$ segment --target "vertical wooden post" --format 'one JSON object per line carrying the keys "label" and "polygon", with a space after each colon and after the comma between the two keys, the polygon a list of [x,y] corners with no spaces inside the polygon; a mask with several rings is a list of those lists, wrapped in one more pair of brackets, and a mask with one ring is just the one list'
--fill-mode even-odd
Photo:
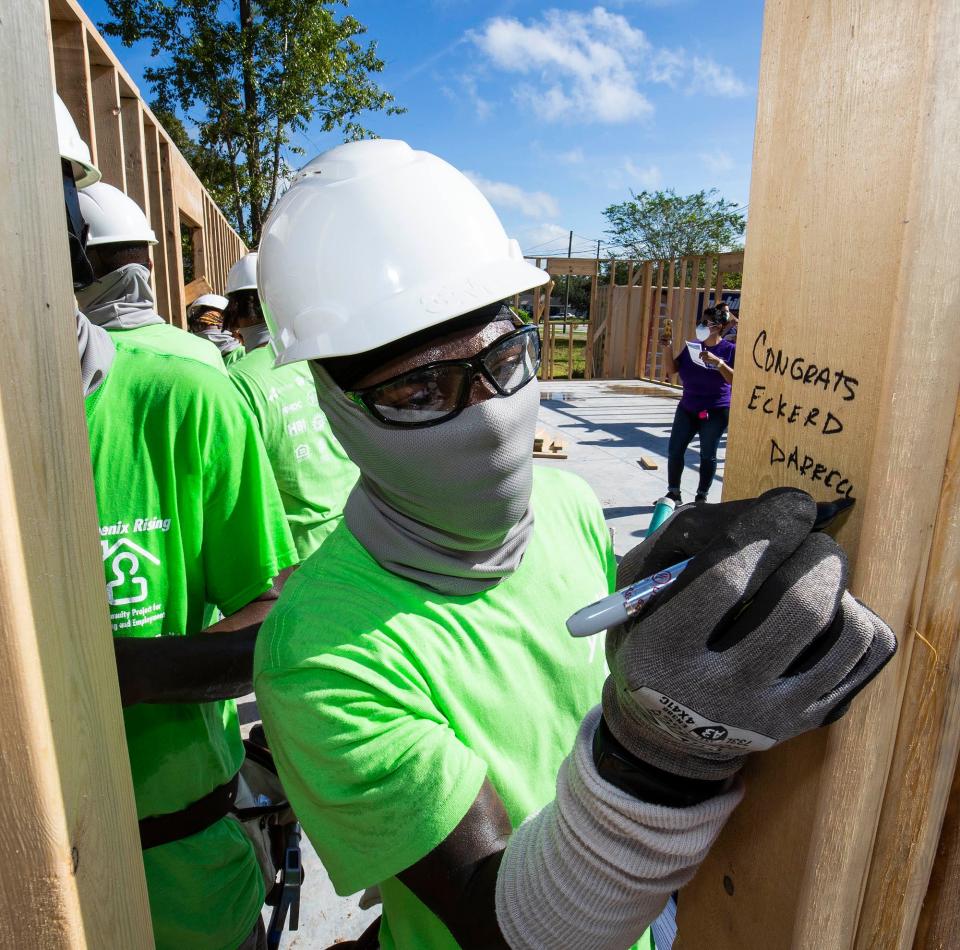
{"label": "vertical wooden post", "polygon": [[[672,323],[674,341],[678,340],[679,326],[675,316],[675,294],[674,285],[676,278],[676,261],[671,259],[669,266],[666,302],[666,318],[670,319]],[[662,382],[666,380],[666,370],[662,359],[659,359],[656,377]],[[681,259],[681,276],[683,263]]]}
{"label": "vertical wooden post", "polygon": [[584,378],[588,380],[593,378],[593,363],[594,357],[593,353],[597,316],[597,285],[599,277],[599,259],[597,259],[597,271],[590,278],[590,289],[587,331],[587,337],[585,347],[585,369]]}
{"label": "vertical wooden post", "polygon": [[619,375],[626,377],[633,375],[633,367],[636,361],[636,349],[639,344],[639,320],[634,319],[632,303],[634,294],[634,277],[636,262],[631,259],[628,264],[627,283],[625,298],[625,324],[624,343],[619,361],[620,365]]}
{"label": "vertical wooden post", "polygon": [[640,378],[646,377],[647,352],[652,331],[651,322],[653,290],[653,270],[654,262],[648,260],[644,265],[642,281],[643,291],[640,316],[641,333],[639,350],[634,356],[634,376]]}
{"label": "vertical wooden post", "polygon": [[161,138],[159,144],[159,150],[161,177],[161,192],[164,210],[164,220],[167,269],[170,299],[168,320],[175,326],[185,329],[185,309],[183,263],[179,208],[175,192],[175,180],[170,161],[170,145]]}
{"label": "vertical wooden post", "polygon": [[[928,0],[841,0],[827,5],[771,0],[766,5],[740,339],[723,496],[743,497],[782,483],[807,488],[820,499],[853,496],[859,503],[838,536],[852,560],[851,590],[890,622],[901,639],[898,657],[859,698],[841,723],[754,758],[747,767],[748,794],[680,903],[680,932],[684,948],[909,948],[921,886],[927,875],[960,722],[942,684],[928,697],[905,692],[937,675],[935,655],[914,637],[925,623],[934,632],[953,609],[945,601],[960,570],[960,556],[942,524],[941,492],[955,471],[949,446],[960,389],[960,361],[950,343],[960,331],[956,276],[960,250],[960,165],[952,152],[960,119],[960,6]],[[756,394],[804,407],[793,421],[764,414]],[[800,379],[776,369],[783,357],[806,367]],[[886,907],[886,898],[905,887],[907,896]],[[855,275],[872,273],[869,295]],[[949,656],[956,627],[940,641]]]}
{"label": "vertical wooden post", "polygon": [[86,32],[82,23],[72,20],[52,20],[51,25],[56,88],[76,124],[81,137],[88,145],[95,164],[97,160],[97,146],[90,85],[90,65]]}
{"label": "vertical wooden post", "polygon": [[[144,126],[146,167],[149,193],[150,223],[158,238],[166,234],[165,210],[162,189],[159,149],[159,134],[155,125],[145,122]],[[173,322],[168,275],[168,256],[163,248],[159,246],[154,250],[154,275],[156,290],[156,302],[157,312],[169,322]]]}
{"label": "vertical wooden post", "polygon": [[91,76],[92,107],[97,144],[97,162],[104,180],[122,191],[127,192],[123,135],[117,70],[111,65],[91,65]]}
{"label": "vertical wooden post", "polygon": [[6,93],[0,97],[0,159],[5,177],[0,192],[0,217],[11,236],[0,256],[0,276],[11,333],[0,354],[0,491],[5,521],[0,537],[0,667],[5,673],[0,695],[0,851],[5,857],[0,874],[0,946],[58,950],[150,948],[153,944],[109,624],[79,374],[73,299],[49,66],[46,4],[39,0],[0,0],[0,75]]}

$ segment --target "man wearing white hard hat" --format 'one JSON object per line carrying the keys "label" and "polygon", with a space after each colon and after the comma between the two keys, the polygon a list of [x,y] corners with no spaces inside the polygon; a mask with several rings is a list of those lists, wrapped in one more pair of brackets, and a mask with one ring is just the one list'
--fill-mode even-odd
{"label": "man wearing white hard hat", "polygon": [[[250,692],[253,648],[259,626],[277,597],[275,582],[297,559],[256,425],[223,374],[198,361],[139,344],[140,329],[106,331],[77,312],[76,324],[106,587],[155,942],[157,950],[253,950],[266,945],[260,918],[266,884],[252,844],[231,814],[244,755],[234,697]],[[68,113],[59,103],[57,113],[75,288],[82,296],[102,264],[103,244],[91,247],[92,267],[84,247],[87,232],[76,197],[77,184],[99,177]],[[139,320],[138,294],[122,294],[92,307],[101,316],[110,306],[117,321]],[[143,250],[150,237],[134,214],[131,230],[113,233]],[[216,608],[229,618],[209,628]]]}
{"label": "man wearing white hard hat", "polygon": [[120,190],[100,181],[79,192],[80,210],[88,227],[87,254],[93,269],[94,281],[77,292],[79,308],[95,324],[116,335],[121,344],[134,343],[140,347],[198,360],[220,371],[224,371],[223,359],[212,345],[169,324],[156,312],[154,295],[150,280],[152,265],[149,248],[158,242],[141,208]]}
{"label": "man wearing white hard hat", "polygon": [[[290,800],[340,894],[380,885],[383,919],[356,946],[426,950],[461,948],[612,948],[651,944],[646,929],[672,893],[689,879],[743,793],[736,776],[749,750],[763,749],[836,716],[893,652],[892,633],[844,591],[843,553],[827,536],[810,533],[817,507],[805,493],[785,489],[751,500],[680,513],[617,569],[601,505],[584,482],[565,472],[531,464],[538,405],[539,331],[519,323],[501,301],[549,279],[526,262],[479,191],[451,165],[399,142],[379,140],[342,145],[306,165],[271,213],[260,243],[259,290],[280,366],[307,359],[332,430],[361,471],[340,524],[292,578],[259,635],[254,682],[264,722]],[[694,555],[696,563],[636,621],[612,629],[605,644],[568,636],[565,619],[612,589]],[[791,662],[812,641],[819,662]],[[747,602],[745,626],[724,626]],[[730,640],[708,645],[708,635],[724,631]]]}
{"label": "man wearing white hard hat", "polygon": [[223,329],[223,313],[229,302],[226,297],[212,293],[201,295],[191,302],[186,311],[188,331],[215,345],[227,367],[245,356],[245,349],[237,337]]}
{"label": "man wearing white hard hat", "polygon": [[346,499],[359,473],[335,438],[317,400],[313,379],[305,363],[274,366],[275,355],[256,290],[256,252],[239,260],[230,271],[227,282],[230,303],[224,313],[224,329],[243,337],[247,356],[229,367],[230,378],[255,416],[274,471],[288,521],[301,561],[314,551],[339,523]]}

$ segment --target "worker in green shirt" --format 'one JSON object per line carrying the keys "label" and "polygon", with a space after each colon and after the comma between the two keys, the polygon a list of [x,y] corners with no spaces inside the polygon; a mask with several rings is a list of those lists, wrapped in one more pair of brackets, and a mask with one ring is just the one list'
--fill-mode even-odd
{"label": "worker in green shirt", "polygon": [[[249,837],[229,814],[237,791],[237,775],[244,757],[234,697],[251,691],[253,649],[259,629],[296,557],[273,477],[254,421],[223,374],[195,360],[117,340],[78,311],[76,325],[106,587],[155,941],[158,950],[258,950],[266,946],[260,915],[266,884]],[[82,293],[96,271],[86,259],[75,183],[85,169],[96,172],[67,112],[57,110],[75,288]],[[227,618],[208,626],[215,608]]]}
{"label": "worker in green shirt", "polygon": [[96,279],[77,291],[78,306],[91,322],[107,330],[122,345],[128,344],[197,360],[225,373],[224,362],[216,348],[206,341],[169,324],[156,312],[154,295],[150,280],[151,269],[150,246],[158,242],[141,208],[123,192],[103,182],[97,182],[79,191],[78,198],[81,213],[89,228],[86,249]]}
{"label": "worker in green shirt", "polygon": [[334,436],[317,400],[313,378],[304,362],[274,367],[275,356],[256,291],[256,253],[250,253],[235,264],[228,275],[229,301],[224,317],[224,328],[243,337],[247,356],[229,367],[229,376],[257,420],[275,476],[288,521],[301,561],[307,558],[335,528],[341,517],[345,501],[359,473]]}
{"label": "worker in green shirt", "polygon": [[227,298],[216,294],[203,294],[194,300],[187,308],[187,325],[190,332],[214,344],[220,353],[225,365],[229,367],[233,363],[243,358],[245,351],[243,346],[235,336],[223,329],[223,312],[229,302]]}
{"label": "worker in green shirt", "polygon": [[[680,512],[617,570],[601,506],[586,484],[568,473],[532,465],[540,344],[537,327],[521,325],[499,302],[549,279],[526,261],[474,184],[448,164],[399,141],[374,140],[341,145],[305,166],[271,213],[260,243],[259,292],[281,366],[307,359],[332,430],[361,471],[340,523],[290,580],[257,640],[255,686],[266,730],[293,806],[340,894],[380,885],[383,919],[361,944],[385,948],[612,948],[651,944],[647,929],[672,892],[688,881],[744,792],[736,776],[747,755],[836,718],[894,652],[890,628],[847,593],[844,552],[824,534],[811,533],[817,507],[804,492],[784,489],[747,501]],[[695,560],[637,621],[615,627],[603,642],[569,637],[564,620],[613,588],[691,557]]]}

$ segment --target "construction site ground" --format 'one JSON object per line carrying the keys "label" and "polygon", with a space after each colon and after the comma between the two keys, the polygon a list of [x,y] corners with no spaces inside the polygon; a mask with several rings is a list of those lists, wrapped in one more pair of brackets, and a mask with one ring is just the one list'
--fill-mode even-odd
{"label": "construction site ground", "polygon": [[[534,464],[556,466],[579,475],[591,485],[602,505],[607,522],[612,529],[618,559],[643,539],[657,499],[667,491],[667,449],[672,421],[681,392],[677,389],[635,380],[607,381],[542,381],[539,427],[550,441],[563,442],[566,458],[538,459]],[[303,838],[303,860],[305,879],[298,932],[285,934],[281,947],[299,950],[321,950],[339,941],[357,938],[378,913],[377,909],[362,911],[358,905],[359,895],[343,898],[336,895],[310,842]],[[699,442],[695,439],[688,450],[682,485],[684,502],[692,500],[697,486],[699,463]],[[720,500],[726,443],[725,435],[718,451],[718,472],[708,498],[711,502]],[[238,701],[245,733],[258,718],[253,695]],[[265,908],[264,920],[269,921],[270,908]],[[644,469],[640,460],[657,468]]]}

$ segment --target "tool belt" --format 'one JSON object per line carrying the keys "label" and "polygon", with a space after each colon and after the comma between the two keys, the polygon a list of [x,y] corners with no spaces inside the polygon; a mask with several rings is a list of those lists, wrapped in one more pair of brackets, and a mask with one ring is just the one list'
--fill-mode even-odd
{"label": "tool belt", "polygon": [[226,816],[233,810],[238,790],[239,772],[228,781],[180,811],[145,817],[139,821],[141,848],[145,850],[169,843],[201,832]]}

